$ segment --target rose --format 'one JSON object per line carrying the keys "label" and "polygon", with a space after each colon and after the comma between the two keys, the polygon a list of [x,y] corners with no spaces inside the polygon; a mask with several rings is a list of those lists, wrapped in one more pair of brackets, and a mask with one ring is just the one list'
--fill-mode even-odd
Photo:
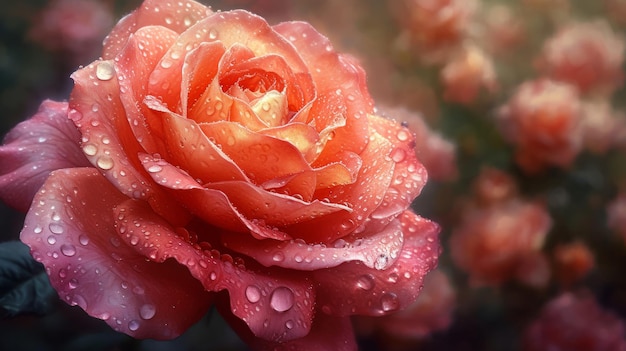
{"label": "rose", "polygon": [[80,160],[60,165],[26,153],[22,139],[49,136],[37,118],[24,122],[8,141],[0,154],[20,166],[4,177],[21,181],[32,165],[52,171],[43,184],[10,187],[7,197],[21,191],[25,200],[38,186],[21,235],[34,257],[45,265],[51,281],[62,299],[109,323],[113,328],[139,338],[171,339],[183,331],[214,305],[254,348],[274,347],[278,343],[304,349],[355,349],[349,315],[386,315],[414,302],[425,274],[437,264],[437,226],[407,209],[426,181],[426,172],[414,156],[412,134],[395,121],[377,117],[365,84],[365,74],[354,58],[335,53],[328,40],[306,23],[291,22],[270,26],[262,19],[245,11],[215,12],[193,1],[174,2],[150,0],[119,22],[105,41],[102,58],[72,74],[75,84],[66,113],[43,105],[41,114],[51,114],[56,125],[78,131],[61,134],[71,146],[45,158]]}

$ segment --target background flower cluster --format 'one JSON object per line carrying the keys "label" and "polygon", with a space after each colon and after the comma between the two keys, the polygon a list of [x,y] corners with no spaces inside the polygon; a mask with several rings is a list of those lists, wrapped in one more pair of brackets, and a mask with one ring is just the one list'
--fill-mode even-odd
{"label": "background flower cluster", "polygon": [[[413,306],[390,317],[354,319],[362,350],[626,350],[626,280],[622,271],[626,263],[626,110],[624,82],[626,0],[524,0],[497,1],[493,0],[216,0],[206,4],[218,9],[243,8],[265,17],[270,23],[296,19],[308,21],[330,38],[337,50],[358,57],[368,73],[368,84],[382,114],[407,124],[417,134],[416,152],[429,171],[430,181],[414,205],[417,212],[441,224],[443,251],[438,268],[427,277],[423,293]],[[70,72],[98,57],[102,40],[119,17],[136,7],[140,1],[31,0],[7,5],[0,12],[0,135],[34,112],[43,98],[64,99],[71,89]],[[246,348],[215,314],[210,314],[180,338],[169,342],[139,341],[111,331],[103,322],[89,318],[80,310],[59,303],[44,316],[23,316],[0,320],[0,349],[77,350],[147,350],[238,350]],[[17,239],[24,216],[3,206],[0,215],[2,241]]]}

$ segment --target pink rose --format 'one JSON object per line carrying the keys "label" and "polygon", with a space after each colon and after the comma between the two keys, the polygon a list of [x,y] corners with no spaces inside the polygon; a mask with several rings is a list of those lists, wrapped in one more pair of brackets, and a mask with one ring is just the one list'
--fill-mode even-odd
{"label": "pink rose", "polygon": [[[398,123],[375,115],[363,71],[355,59],[335,52],[327,39],[306,23],[290,22],[269,26],[263,19],[245,11],[215,12],[197,2],[147,0],[134,12],[120,21],[105,41],[102,58],[72,74],[75,84],[67,111],[45,103],[40,113],[19,128],[0,150],[1,164],[21,164],[2,185],[4,198],[23,198],[20,203],[29,202],[37,188],[20,238],[31,247],[32,255],[45,265],[51,281],[62,299],[105,321],[115,329],[138,338],[173,339],[201,317],[213,303],[253,349],[273,348],[279,344],[300,349],[356,349],[349,315],[387,315],[415,301],[426,273],[436,265],[438,254],[438,226],[407,209],[426,182],[426,171],[413,155],[414,137]],[[64,154],[32,153],[18,146],[24,138],[57,138],[52,144],[41,141],[48,149]],[[48,178],[22,184],[32,165],[51,172]],[[60,131],[42,129],[41,115],[49,116]]]}

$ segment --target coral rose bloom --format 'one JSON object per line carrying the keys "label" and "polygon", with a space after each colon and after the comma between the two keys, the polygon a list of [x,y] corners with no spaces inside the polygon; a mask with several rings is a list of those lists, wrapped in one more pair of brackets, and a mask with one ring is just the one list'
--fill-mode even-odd
{"label": "coral rose bloom", "polygon": [[[213,303],[254,348],[274,348],[278,343],[301,349],[355,349],[349,315],[386,315],[415,301],[424,275],[437,263],[437,225],[407,210],[427,180],[425,170],[414,156],[412,139],[400,124],[375,115],[362,70],[354,59],[336,53],[326,39],[306,23],[292,22],[270,26],[261,18],[245,11],[214,12],[195,1],[146,1],[139,9],[120,21],[105,41],[102,59],[76,71],[69,105],[46,103],[35,119],[26,122],[13,132],[1,154],[17,166],[6,169],[0,184],[13,190],[8,196],[19,206],[18,190],[26,197],[42,184],[25,183],[29,188],[17,186],[33,168],[53,170],[34,197],[21,236],[35,258],[43,263],[61,298],[104,320],[115,329],[139,338],[173,338],[199,319]],[[53,135],[74,141],[68,145],[59,143],[58,155],[50,154],[43,123],[77,130]],[[78,155],[90,163],[76,162],[73,167],[52,160]],[[31,152],[25,152],[21,141],[44,138]]]}

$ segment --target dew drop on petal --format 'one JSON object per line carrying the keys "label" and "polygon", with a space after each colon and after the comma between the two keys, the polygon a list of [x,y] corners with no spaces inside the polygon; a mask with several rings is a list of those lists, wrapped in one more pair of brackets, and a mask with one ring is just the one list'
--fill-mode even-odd
{"label": "dew drop on petal", "polygon": [[213,29],[212,28],[209,32],[209,39],[214,40],[218,37],[218,33],[217,30]]}
{"label": "dew drop on petal", "polygon": [[75,255],[76,253],[76,249],[73,245],[69,244],[63,244],[60,249],[62,254],[68,257],[71,257]]}
{"label": "dew drop on petal", "polygon": [[131,320],[128,324],[128,329],[131,331],[135,331],[139,329],[140,323],[136,320]]}
{"label": "dew drop on petal", "polygon": [[282,262],[284,259],[284,255],[280,252],[278,252],[274,254],[272,258],[274,262]]}
{"label": "dew drop on petal", "polygon": [[113,168],[113,159],[109,157],[105,156],[103,156],[98,159],[96,163],[98,167],[104,170],[108,170],[112,168]]}
{"label": "dew drop on petal", "polygon": [[408,140],[410,135],[408,134],[410,133],[403,129],[402,129],[398,131],[397,135],[397,139],[400,141],[404,141]]}
{"label": "dew drop on petal", "polygon": [[53,245],[57,242],[55,241],[57,241],[55,237],[51,235],[47,239],[48,244]]}
{"label": "dew drop on petal", "polygon": [[148,172],[153,173],[157,173],[161,171],[162,169],[162,167],[158,165],[154,164],[156,165],[152,165],[148,168]]}
{"label": "dew drop on petal", "polygon": [[402,162],[406,157],[406,152],[401,148],[396,148],[391,152],[390,156],[393,161],[397,163],[400,162]]}
{"label": "dew drop on petal", "polygon": [[68,287],[71,289],[76,289],[78,286],[78,280],[77,280],[73,278],[74,279],[70,279],[70,281],[68,283]]}
{"label": "dew drop on petal", "polygon": [[80,234],[79,239],[80,244],[84,246],[88,244],[89,242],[89,238],[85,235],[81,235]]}
{"label": "dew drop on petal", "polygon": [[110,62],[106,61],[101,61],[96,67],[96,76],[99,80],[106,81],[110,80],[113,76],[115,72],[113,65]]}
{"label": "dew drop on petal", "polygon": [[49,226],[50,233],[51,232],[55,234],[61,234],[65,231],[64,230],[63,226],[57,223],[51,223]]}
{"label": "dew drop on petal", "polygon": [[372,290],[375,284],[374,278],[371,274],[367,274],[362,276],[357,280],[356,286],[361,289],[366,290]]}
{"label": "dew drop on petal", "polygon": [[94,156],[97,152],[97,147],[92,144],[87,144],[83,146],[83,152],[88,156]]}
{"label": "dew drop on petal", "polygon": [[270,305],[275,311],[280,312],[285,312],[289,310],[293,307],[294,301],[294,295],[291,289],[284,287],[277,287],[272,293],[270,300]]}
{"label": "dew drop on petal", "polygon": [[399,301],[397,295],[393,293],[385,293],[381,298],[381,307],[384,312],[389,312],[397,310],[399,307]]}
{"label": "dew drop on petal", "polygon": [[156,313],[156,309],[154,305],[150,304],[144,304],[140,309],[140,315],[142,319],[148,320],[154,317]]}
{"label": "dew drop on petal", "polygon": [[285,323],[285,327],[288,329],[292,329],[294,327],[294,323],[293,320],[287,320]]}
{"label": "dew drop on petal", "polygon": [[245,294],[248,301],[252,303],[255,303],[259,301],[261,297],[261,293],[258,287],[254,285],[251,285],[246,288]]}

